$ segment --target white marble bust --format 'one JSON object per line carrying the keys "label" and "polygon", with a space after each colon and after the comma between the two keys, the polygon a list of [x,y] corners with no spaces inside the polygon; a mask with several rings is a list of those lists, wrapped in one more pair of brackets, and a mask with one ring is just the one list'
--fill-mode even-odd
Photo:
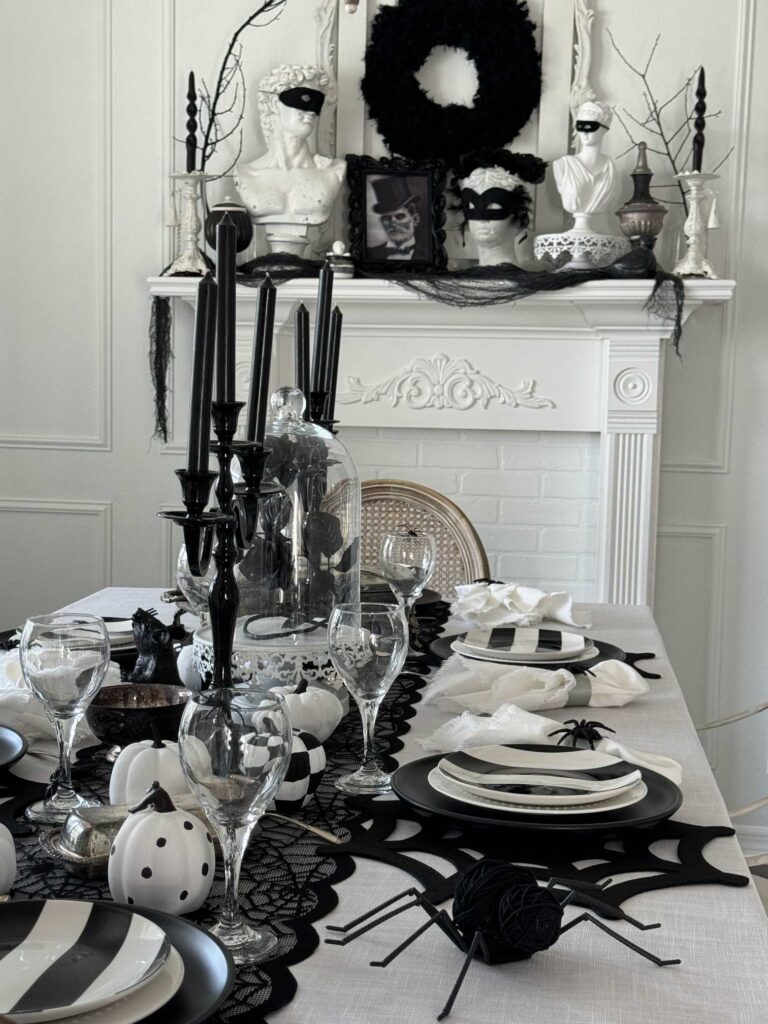
{"label": "white marble bust", "polygon": [[[521,249],[521,245],[528,235],[527,229],[522,229],[513,217],[507,214],[501,201],[496,200],[497,191],[488,196],[492,190],[500,190],[508,194],[524,184],[521,179],[502,167],[479,167],[458,183],[462,191],[464,211],[467,227],[476,244],[480,266],[490,266],[507,263],[523,266],[527,259]],[[487,219],[473,214],[467,207],[467,195],[466,190],[485,201],[485,209],[492,216]]]}
{"label": "white marble bust", "polygon": [[577,154],[564,156],[554,161],[552,166],[555,182],[565,211],[575,216],[573,230],[595,233],[594,215],[613,212],[619,200],[620,183],[617,179],[617,170],[613,161],[601,152],[605,133],[610,127],[613,115],[609,105],[596,101],[588,101],[579,108],[576,119],[576,131],[579,141],[579,150]]}
{"label": "white marble bust", "polygon": [[271,250],[302,254],[307,243],[309,227],[322,225],[330,218],[344,178],[345,161],[314,153],[311,142],[323,101],[334,92],[330,76],[322,67],[311,65],[281,65],[265,76],[259,84],[259,108],[262,131],[268,146],[267,152],[253,161],[237,163],[234,174],[236,187],[255,225],[266,225]]}

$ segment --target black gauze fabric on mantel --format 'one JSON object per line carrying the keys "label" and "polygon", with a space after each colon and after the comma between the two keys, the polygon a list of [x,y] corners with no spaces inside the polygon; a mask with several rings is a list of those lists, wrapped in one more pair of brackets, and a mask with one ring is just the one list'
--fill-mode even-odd
{"label": "black gauze fabric on mantel", "polygon": [[[645,305],[649,313],[673,325],[672,338],[675,350],[679,356],[685,295],[683,279],[659,269],[653,251],[638,247],[606,267],[582,270],[525,271],[511,264],[432,273],[408,271],[407,264],[393,274],[369,273],[359,266],[357,276],[388,280],[435,301],[462,308],[514,302],[542,291],[555,291],[592,281],[632,279],[654,279],[654,287]],[[170,359],[171,305],[169,298],[153,296],[150,326],[150,366],[155,398],[155,436],[167,442],[167,372]],[[268,273],[276,285],[297,278],[317,278],[323,263],[317,260],[308,260],[289,254],[275,253],[256,258],[238,268],[237,283],[249,287],[258,287]]]}

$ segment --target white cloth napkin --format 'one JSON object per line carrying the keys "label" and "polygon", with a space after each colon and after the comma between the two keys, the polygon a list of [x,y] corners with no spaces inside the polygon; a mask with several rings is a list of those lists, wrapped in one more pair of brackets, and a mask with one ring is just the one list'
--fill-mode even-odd
{"label": "white cloth napkin", "polygon": [[[18,650],[0,654],[0,723],[16,730],[29,742],[36,740],[55,740],[55,729],[45,710],[44,705],[31,693],[24,679],[21,669]],[[78,724],[74,744],[79,745],[86,742],[94,743],[98,742],[91,732],[84,717]],[[113,685],[120,682],[120,668],[115,662],[110,662],[102,685]]]}
{"label": "white cloth napkin", "polygon": [[624,705],[649,692],[648,684],[631,665],[615,660],[608,660],[577,676],[565,669],[548,669],[531,666],[511,666],[453,655],[442,666],[424,692],[423,703],[433,703],[442,710],[453,712],[468,710],[478,714],[491,714],[503,705],[511,703],[529,711],[563,707],[568,705],[600,707]]}
{"label": "white cloth napkin", "polygon": [[492,627],[501,625],[534,626],[546,619],[578,627],[586,627],[591,624],[587,621],[577,621],[573,612],[573,599],[565,592],[547,593],[538,589],[513,583],[475,583],[456,587],[456,600],[451,607],[451,613],[480,628]]}
{"label": "white cloth napkin", "polygon": [[[506,704],[499,707],[491,717],[480,717],[467,711],[451,719],[439,728],[430,736],[419,741],[426,752],[447,752],[490,744],[529,743],[554,744],[560,737],[551,737],[550,733],[562,727],[562,723],[542,716],[533,714],[513,704]],[[622,744],[615,739],[605,738],[595,744],[595,750],[603,752],[660,773],[679,786],[682,780],[682,766],[673,759],[655,753],[640,751]]]}

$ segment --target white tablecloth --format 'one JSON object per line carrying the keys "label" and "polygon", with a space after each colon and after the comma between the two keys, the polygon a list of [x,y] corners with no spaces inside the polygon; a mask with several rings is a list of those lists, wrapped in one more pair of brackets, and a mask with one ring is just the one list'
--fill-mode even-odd
{"label": "white tablecloth", "polygon": [[[520,963],[492,967],[474,962],[449,1020],[454,1024],[766,1024],[768,1020],[768,926],[756,889],[715,886],[682,887],[635,897],[623,906],[643,921],[662,921],[662,929],[641,933],[622,923],[612,925],[663,958],[681,957],[682,965],[661,969],[639,957],[588,923],[567,933],[552,949]],[[435,927],[386,969],[369,967],[370,960],[381,958],[426,918],[420,911],[409,911],[344,948],[322,944],[309,959],[291,968],[299,987],[295,1000],[269,1018],[271,1024],[425,1024],[436,1019],[464,958]],[[600,709],[599,719],[617,730],[619,738],[631,746],[673,756],[684,765],[684,803],[676,817],[689,823],[730,824],[719,790],[700,744],[649,609],[637,607],[590,606],[593,627],[587,632],[631,651],[656,651],[658,659],[643,664],[662,674],[647,697],[627,707]],[[412,884],[411,877],[393,868],[361,859],[354,874],[338,887],[339,907],[316,925],[322,939],[327,923],[344,923]],[[140,605],[171,615],[173,610],[159,603],[159,591],[109,589],[71,607],[127,617]],[[419,710],[398,760],[402,762],[423,755],[415,739],[433,729],[447,717],[430,706]],[[725,871],[748,873],[736,839],[718,839],[707,848],[707,857]],[[552,718],[590,717],[573,708],[550,713]],[[448,873],[449,865],[425,858]]]}

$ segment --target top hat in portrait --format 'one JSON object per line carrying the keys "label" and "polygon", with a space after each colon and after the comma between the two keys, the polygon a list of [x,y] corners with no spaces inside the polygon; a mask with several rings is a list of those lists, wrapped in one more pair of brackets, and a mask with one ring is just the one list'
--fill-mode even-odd
{"label": "top hat in portrait", "polygon": [[389,175],[372,181],[371,184],[376,196],[376,202],[372,208],[373,212],[380,215],[392,213],[401,208],[410,202],[418,202],[419,196],[413,193],[405,176],[395,175]]}

